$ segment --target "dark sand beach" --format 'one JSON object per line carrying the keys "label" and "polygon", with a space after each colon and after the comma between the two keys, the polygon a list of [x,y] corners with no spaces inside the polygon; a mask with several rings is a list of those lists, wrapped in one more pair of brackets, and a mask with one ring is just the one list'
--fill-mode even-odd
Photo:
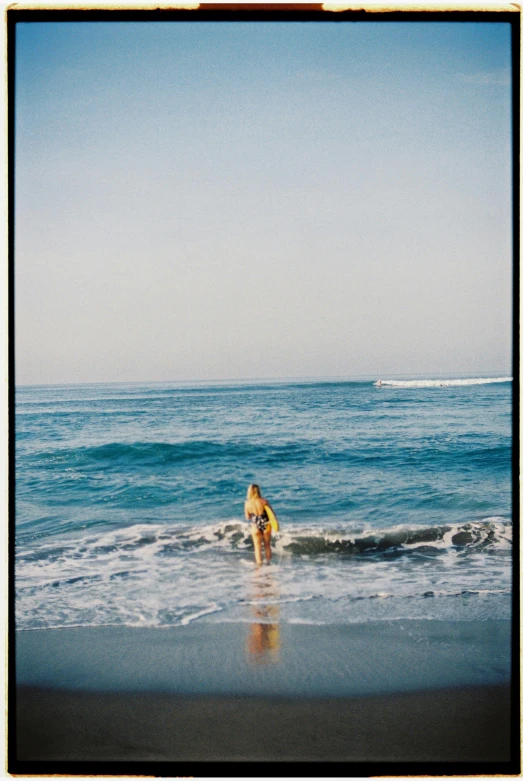
{"label": "dark sand beach", "polygon": [[510,759],[509,691],[505,686],[484,686],[447,689],[401,694],[315,700],[259,697],[206,696],[194,697],[163,694],[95,693],[22,688],[18,696],[18,757],[24,760],[37,761],[44,772],[42,760],[66,761],[213,762],[346,762],[369,763],[405,762],[422,763],[461,762],[485,763],[485,773]]}
{"label": "dark sand beach", "polygon": [[12,772],[75,772],[76,764],[85,772],[94,772],[105,763],[115,762],[115,772],[146,772],[173,775],[213,775],[212,762],[222,763],[215,772],[224,775],[226,768],[258,767],[263,776],[273,762],[295,762],[303,775],[318,773],[305,763],[346,763],[344,775],[400,770],[445,773],[454,763],[461,772],[504,774],[518,771],[510,687],[510,623],[506,621],[456,622],[430,621],[392,621],[329,626],[205,623],[166,629],[115,627],[52,629],[17,632],[16,757],[11,755]]}

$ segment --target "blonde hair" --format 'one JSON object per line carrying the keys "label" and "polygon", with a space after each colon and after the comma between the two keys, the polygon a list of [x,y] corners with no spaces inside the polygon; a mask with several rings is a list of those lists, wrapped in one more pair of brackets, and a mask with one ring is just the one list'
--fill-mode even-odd
{"label": "blonde hair", "polygon": [[261,495],[259,486],[255,484],[251,484],[248,488],[247,495],[247,499],[249,500],[255,498],[261,498]]}

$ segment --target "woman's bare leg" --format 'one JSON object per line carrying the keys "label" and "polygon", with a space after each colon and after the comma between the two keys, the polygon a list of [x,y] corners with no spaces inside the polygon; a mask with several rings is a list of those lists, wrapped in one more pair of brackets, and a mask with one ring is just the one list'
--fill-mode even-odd
{"label": "woman's bare leg", "polygon": [[263,537],[265,552],[266,561],[269,562],[272,556],[271,545],[271,528],[270,526],[266,528]]}
{"label": "woman's bare leg", "polygon": [[253,529],[251,533],[254,545],[254,551],[255,559],[257,564],[262,564],[262,533],[257,529]]}

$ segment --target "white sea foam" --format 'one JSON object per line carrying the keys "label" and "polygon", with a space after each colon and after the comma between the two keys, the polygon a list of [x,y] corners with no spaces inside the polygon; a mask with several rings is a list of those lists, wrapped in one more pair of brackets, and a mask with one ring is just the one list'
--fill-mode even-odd
{"label": "white sea foam", "polygon": [[361,525],[330,526],[282,525],[282,533],[275,537],[272,566],[255,569],[248,525],[238,519],[196,527],[140,524],[125,529],[31,545],[31,550],[19,551],[16,558],[17,620],[19,627],[130,625],[135,626],[179,626],[201,620],[224,621],[324,620],[343,622],[416,615],[436,617],[449,614],[448,601],[466,600],[469,618],[510,610],[511,552],[511,523],[498,516],[476,521],[433,528],[397,525],[384,529],[362,529]]}
{"label": "white sea foam", "polygon": [[187,625],[206,615],[209,615],[213,613],[220,612],[224,609],[216,604],[212,604],[205,608],[190,615],[185,616],[181,619],[180,624],[183,625]]}
{"label": "white sea foam", "polygon": [[373,384],[377,387],[418,388],[452,387],[457,386],[467,386],[513,382],[513,377],[499,377],[495,378],[481,378],[459,379],[437,379],[415,380],[378,380]]}

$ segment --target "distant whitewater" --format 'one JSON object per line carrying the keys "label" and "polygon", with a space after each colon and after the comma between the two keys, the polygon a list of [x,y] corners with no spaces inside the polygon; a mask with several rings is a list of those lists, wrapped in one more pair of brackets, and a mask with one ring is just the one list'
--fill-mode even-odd
{"label": "distant whitewater", "polygon": [[509,383],[513,381],[513,377],[498,377],[496,378],[483,378],[441,379],[411,380],[379,380],[375,382],[375,386],[382,386],[404,388],[424,388],[469,386],[499,383]]}
{"label": "distant whitewater", "polygon": [[[242,621],[332,624],[405,618],[468,619],[510,617],[512,568],[512,378],[461,379],[385,380],[378,387],[376,381],[198,385],[102,385],[20,388],[16,400],[16,618],[19,628],[105,625],[173,627],[197,621]],[[281,533],[275,537],[273,564],[256,570],[248,524],[243,519],[243,503],[248,483],[258,481],[280,517]]]}

